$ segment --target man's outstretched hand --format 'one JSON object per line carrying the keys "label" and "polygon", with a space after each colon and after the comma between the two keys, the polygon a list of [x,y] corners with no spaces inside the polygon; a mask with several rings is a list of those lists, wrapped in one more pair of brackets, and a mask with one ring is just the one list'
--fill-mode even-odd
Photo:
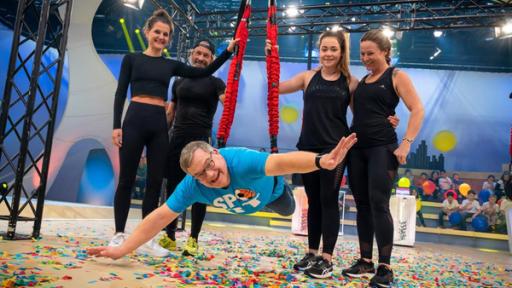
{"label": "man's outstretched hand", "polygon": [[338,166],[338,164],[342,162],[346,155],[348,151],[357,141],[356,135],[357,134],[353,133],[346,137],[342,137],[336,147],[329,153],[322,156],[320,160],[320,165],[323,169],[332,170]]}
{"label": "man's outstretched hand", "polygon": [[95,247],[87,248],[86,250],[88,255],[90,256],[103,257],[110,258],[116,260],[124,256],[125,255],[119,247],[99,246],[101,247]]}

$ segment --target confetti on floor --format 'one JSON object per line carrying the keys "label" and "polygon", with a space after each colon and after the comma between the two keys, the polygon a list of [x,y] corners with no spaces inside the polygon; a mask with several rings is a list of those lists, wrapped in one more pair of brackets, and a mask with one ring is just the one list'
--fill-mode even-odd
{"label": "confetti on floor", "polygon": [[[166,258],[155,258],[133,254],[116,261],[108,259],[87,257],[85,247],[105,245],[113,233],[111,221],[62,221],[43,221],[43,238],[39,240],[17,241],[0,240],[0,281],[1,287],[128,287],[341,287],[367,287],[369,279],[350,279],[341,275],[341,269],[350,265],[357,256],[358,247],[356,238],[352,236],[340,237],[335,252],[334,260],[335,266],[333,277],[325,280],[316,280],[293,271],[292,265],[303,256],[307,238],[294,236],[282,230],[235,225],[221,227],[205,224],[199,243],[204,253],[194,258],[181,256],[180,249]],[[394,287],[512,287],[512,261],[509,254],[484,252],[469,248],[425,243],[418,243],[415,248],[394,247],[392,261],[395,277]],[[178,247],[184,245],[188,236],[186,232],[178,232]],[[128,231],[133,229],[138,221],[128,221]]]}

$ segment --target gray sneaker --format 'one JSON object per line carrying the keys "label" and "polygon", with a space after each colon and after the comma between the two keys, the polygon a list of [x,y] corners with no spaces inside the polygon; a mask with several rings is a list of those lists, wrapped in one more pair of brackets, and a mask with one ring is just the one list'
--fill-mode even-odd
{"label": "gray sneaker", "polygon": [[312,253],[307,253],[302,259],[293,266],[294,269],[299,271],[303,271],[313,266],[317,261],[321,259],[321,257],[320,256],[316,256]]}

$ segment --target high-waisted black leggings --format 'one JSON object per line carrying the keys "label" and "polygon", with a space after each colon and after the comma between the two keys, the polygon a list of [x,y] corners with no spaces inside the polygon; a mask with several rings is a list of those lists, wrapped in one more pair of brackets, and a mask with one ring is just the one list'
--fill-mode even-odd
{"label": "high-waisted black leggings", "polygon": [[[319,250],[320,240],[322,237],[322,252],[332,255],[337,241],[339,230],[340,220],[338,199],[340,186],[343,175],[344,167],[344,163],[341,164],[333,170],[318,170],[310,173],[302,174],[303,181],[308,199],[308,245],[310,250]],[[323,151],[312,151],[317,153]]]}
{"label": "high-waisted black leggings", "polygon": [[[171,136],[167,165],[167,185],[166,189],[167,193],[166,197],[170,197],[178,185],[187,174],[181,169],[179,162],[182,149],[189,143],[193,141],[204,141],[209,143],[210,135],[205,135],[181,134]],[[193,203],[191,211],[191,232],[190,236],[197,239],[204,221],[206,212],[206,204],[200,203]],[[177,226],[178,220],[176,219],[166,227],[166,233],[171,239],[175,240],[175,233]]]}
{"label": "high-waisted black leggings", "polygon": [[348,160],[348,170],[349,184],[355,200],[357,209],[357,226],[360,249],[360,253],[362,258],[372,259],[373,239],[375,233],[379,252],[379,263],[384,263],[389,264],[393,245],[393,222],[389,207],[389,203],[393,182],[396,176],[398,167],[398,162],[393,152],[398,147],[397,143],[369,148],[353,148],[349,151]]}
{"label": "high-waisted black leggings", "polygon": [[146,147],[147,168],[146,189],[143,200],[142,211],[143,217],[145,217],[158,207],[160,194],[169,142],[168,137],[168,127],[166,117],[165,108],[161,106],[142,103],[131,101],[123,123],[122,130],[122,146],[119,150],[120,156],[120,170],[119,181],[114,200],[115,228],[117,232],[124,232],[130,206],[131,202],[131,192],[135,179],[137,170],[144,147]]}

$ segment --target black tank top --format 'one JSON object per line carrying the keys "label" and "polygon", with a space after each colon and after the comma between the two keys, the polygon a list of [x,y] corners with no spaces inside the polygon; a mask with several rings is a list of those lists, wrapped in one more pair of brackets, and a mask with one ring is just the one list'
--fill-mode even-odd
{"label": "black tank top", "polygon": [[354,116],[351,128],[352,132],[356,132],[358,140],[355,147],[366,148],[390,144],[397,142],[397,136],[395,130],[386,118],[395,114],[395,109],[399,102],[399,98],[393,86],[392,77],[394,67],[389,67],[375,82],[369,83],[365,83],[367,75],[360,81],[354,93],[353,108]]}
{"label": "black tank top", "polygon": [[340,139],[344,136],[348,135],[349,131],[346,119],[346,114],[350,99],[350,93],[346,77],[341,75],[339,79],[333,81],[329,81],[322,78],[320,70],[312,78],[303,96],[304,105],[303,112],[303,120],[301,134],[297,146],[298,150],[310,150],[314,151],[331,149],[335,147]]}

